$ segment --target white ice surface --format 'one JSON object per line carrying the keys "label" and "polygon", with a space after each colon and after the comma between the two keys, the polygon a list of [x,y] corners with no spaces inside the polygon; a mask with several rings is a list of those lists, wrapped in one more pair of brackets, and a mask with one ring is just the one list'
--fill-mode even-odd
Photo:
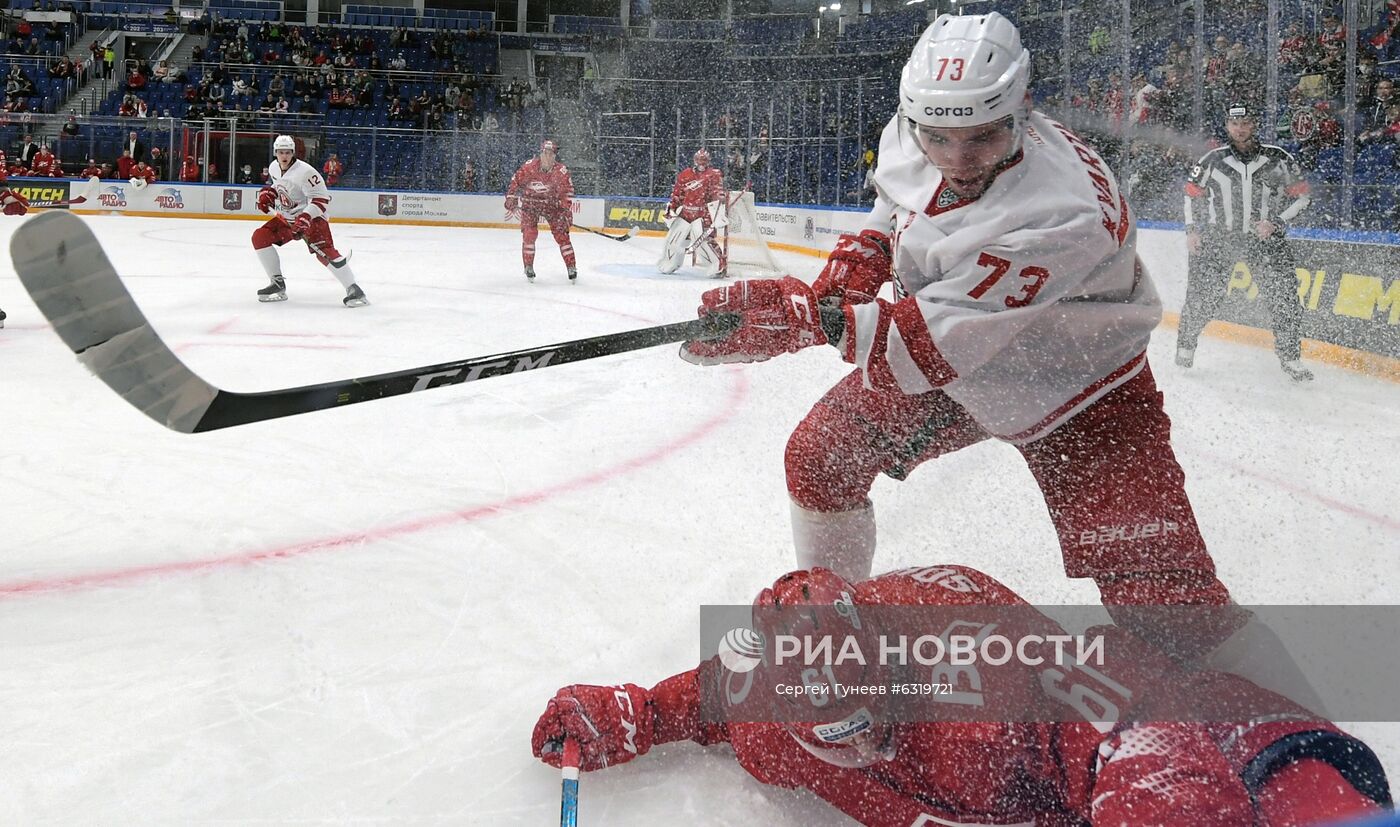
{"label": "white ice surface", "polygon": [[[672,346],[202,435],[171,434],[145,418],[82,369],[33,308],[7,261],[0,265],[0,303],[11,316],[0,336],[0,548],[0,823],[246,823],[551,824],[557,819],[559,776],[529,756],[532,722],[557,687],[575,682],[651,684],[696,662],[699,605],[744,602],[791,564],[781,458],[788,431],[846,367],[826,348],[743,368],[701,369],[679,361]],[[265,283],[242,222],[100,217],[90,221],[156,329],[196,371],[223,388],[248,391],[361,375],[690,318],[708,279],[652,274],[657,238],[618,243],[576,232],[581,281],[569,287],[553,243],[541,240],[536,284],[522,278],[516,232],[338,224],[336,232],[373,304],[346,311],[339,286],[299,247],[284,248],[289,302],[260,306],[252,294]],[[1205,339],[1189,374],[1171,365],[1172,333],[1160,332],[1151,350],[1197,513],[1225,581],[1244,603],[1400,603],[1397,437],[1400,432],[1400,387],[1318,364],[1313,385],[1291,385],[1269,351]],[[876,483],[881,539],[877,569],[948,561],[977,565],[1038,603],[1096,602],[1091,584],[1064,579],[1057,546],[1031,477],[1010,447],[987,443],[921,468],[907,483]],[[843,824],[821,801],[751,782],[723,750],[680,744],[582,781],[583,824]],[[1400,727],[1357,724],[1393,772],[1400,768]],[[813,276],[819,260],[779,254],[798,274]],[[21,222],[0,222],[1,241]]]}

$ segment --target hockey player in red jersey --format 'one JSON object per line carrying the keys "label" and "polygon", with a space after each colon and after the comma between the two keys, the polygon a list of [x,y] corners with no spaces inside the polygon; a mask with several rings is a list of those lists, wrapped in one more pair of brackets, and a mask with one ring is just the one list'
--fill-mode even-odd
{"label": "hockey player in red jersey", "polygon": [[545,219],[566,263],[569,282],[574,285],[577,279],[576,259],[570,236],[574,190],[570,175],[565,165],[557,161],[557,146],[552,140],[542,142],[538,157],[527,161],[516,171],[509,184],[505,200],[507,214],[519,214],[522,236],[522,255],[526,278],[532,283],[536,276],[534,268],[535,250],[539,220]]}
{"label": "hockey player in red jersey", "polygon": [[[30,201],[22,194],[7,187],[0,187],[0,210],[6,215],[23,215],[27,213]],[[8,168],[4,152],[0,149],[0,184],[6,183],[9,177]],[[4,317],[0,317],[1,322]]]}
{"label": "hockey player in red jersey", "polygon": [[30,174],[39,177],[51,177],[56,160],[54,155],[46,145],[42,145],[34,155],[31,161]]}
{"label": "hockey player in red jersey", "polygon": [[302,240],[317,259],[346,289],[343,305],[353,308],[368,305],[368,299],[357,283],[348,259],[336,249],[327,217],[331,198],[320,172],[308,163],[296,158],[295,140],[291,136],[281,135],[274,140],[274,159],[267,169],[269,180],[257,194],[257,208],[264,213],[274,212],[273,217],[254,232],[252,238],[254,249],[270,280],[269,285],[256,292],[260,302],[286,301],[287,296],[277,247],[295,240]]}
{"label": "hockey player in red jersey", "polygon": [[[1084,632],[1105,641],[1101,660],[1017,661],[994,667],[976,663],[949,671],[958,690],[972,689],[986,708],[1042,711],[1013,722],[883,714],[876,692],[895,673],[873,673],[865,660],[835,658],[804,671],[798,684],[768,656],[751,671],[730,672],[720,655],[647,689],[631,683],[617,686],[573,685],[560,689],[534,727],[531,750],[545,762],[558,767],[565,738],[578,742],[584,772],[626,763],[660,744],[690,739],[704,745],[728,743],[741,766],[760,783],[806,789],[865,825],[993,825],[1268,827],[1320,825],[1341,817],[1378,813],[1391,805],[1385,773],[1371,750],[1330,723],[1237,677],[1211,672],[1184,672],[1158,651],[1114,626]],[[854,584],[823,568],[789,573],[764,590],[754,602],[753,627],[770,646],[779,632],[798,639],[833,635],[835,652],[847,636],[869,640],[892,613],[931,610],[941,617],[992,616],[1004,621],[996,633],[1013,640],[1064,634],[1062,629],[996,580],[974,569],[950,565],[903,570]],[[1227,712],[1226,723],[1200,722],[1185,706]],[[736,711],[751,696],[772,713],[756,716]],[[1227,714],[1246,709],[1276,711],[1235,722]],[[794,692],[840,685],[846,692]]]}
{"label": "hockey player in red jersey", "polygon": [[687,253],[693,249],[709,276],[722,277],[727,269],[724,254],[714,235],[726,219],[727,194],[721,173],[711,166],[710,154],[702,147],[693,155],[693,166],[683,169],[678,173],[664,216],[670,224],[658,268],[664,274],[674,273],[683,263]]}
{"label": "hockey player in red jersey", "polygon": [[[746,322],[725,340],[686,342],[680,355],[693,363],[750,362],[827,343],[857,367],[813,407],[786,444],[785,466],[799,566],[826,566],[856,580],[869,575],[877,543],[871,487],[881,473],[902,481],[922,463],[992,438],[1014,445],[1031,472],[1056,530],[1067,576],[1094,579],[1105,604],[1226,604],[1230,598],[1201,536],[1170,440],[1170,423],[1145,355],[1149,337],[1161,318],[1161,301],[1135,254],[1135,222],[1107,164],[1071,131],[1029,107],[1030,56],[1012,22],[995,12],[977,16],[942,16],[923,33],[900,77],[900,108],[883,131],[876,174],[877,201],[860,233],[842,235],[814,285],[792,278],[743,282],[704,294],[700,313],[737,312]],[[895,301],[874,299],[893,276]],[[1039,503],[1006,503],[1002,508],[1041,510]],[[818,313],[819,303],[841,312]]]}

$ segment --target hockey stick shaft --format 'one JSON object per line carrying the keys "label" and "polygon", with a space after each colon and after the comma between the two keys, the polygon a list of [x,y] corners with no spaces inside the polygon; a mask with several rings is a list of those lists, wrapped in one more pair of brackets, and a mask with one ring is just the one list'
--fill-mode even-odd
{"label": "hockey stick shaft", "polygon": [[727,314],[514,351],[326,383],[252,393],[231,392],[213,386],[186,367],[153,330],[117,274],[95,236],[80,218],[68,212],[47,212],[24,223],[12,238],[11,251],[17,273],[38,307],[80,361],[131,404],[170,429],[186,433],[207,431],[332,408],[666,344],[723,337],[739,327],[739,316]]}
{"label": "hockey stick shaft", "polygon": [[572,738],[567,738],[564,743],[561,765],[561,802],[560,827],[577,827],[578,819],[578,801],[580,750],[578,742]]}
{"label": "hockey stick shaft", "polygon": [[621,236],[615,236],[597,229],[576,224],[570,226],[616,241],[624,242],[629,240],[636,235],[636,228],[630,228],[627,233]]}

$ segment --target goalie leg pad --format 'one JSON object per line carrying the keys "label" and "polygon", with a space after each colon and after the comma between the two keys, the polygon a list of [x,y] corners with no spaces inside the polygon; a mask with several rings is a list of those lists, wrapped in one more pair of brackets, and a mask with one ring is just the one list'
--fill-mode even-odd
{"label": "goalie leg pad", "polygon": [[682,265],[690,241],[691,231],[691,222],[687,222],[678,217],[672,220],[665,242],[662,254],[657,264],[659,272],[666,274],[674,273]]}

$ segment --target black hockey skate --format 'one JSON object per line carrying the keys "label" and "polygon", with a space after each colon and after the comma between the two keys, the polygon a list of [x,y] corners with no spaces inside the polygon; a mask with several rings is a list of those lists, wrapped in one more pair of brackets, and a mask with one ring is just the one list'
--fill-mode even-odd
{"label": "black hockey skate", "polygon": [[1290,378],[1296,382],[1302,382],[1314,380],[1314,374],[1306,368],[1300,360],[1281,361],[1281,368]]}
{"label": "black hockey skate", "polygon": [[4,328],[4,322],[7,317],[6,313],[0,308],[0,328]]}
{"label": "black hockey skate", "polygon": [[281,275],[272,277],[269,285],[257,291],[258,300],[261,302],[278,302],[286,300],[285,283],[284,279]]}
{"label": "black hockey skate", "polygon": [[575,267],[569,267],[568,270],[568,279],[571,284],[576,284],[578,275],[577,271]]}
{"label": "black hockey skate", "polygon": [[1180,367],[1185,368],[1191,368],[1194,363],[1195,348],[1190,348],[1178,347],[1175,356],[1175,364]]}
{"label": "black hockey skate", "polygon": [[528,282],[533,283],[536,277],[537,276],[532,265],[525,265],[524,272]]}
{"label": "black hockey skate", "polygon": [[343,300],[344,305],[349,308],[361,307],[369,304],[367,297],[361,288],[357,284],[353,284],[347,289],[347,293]]}

